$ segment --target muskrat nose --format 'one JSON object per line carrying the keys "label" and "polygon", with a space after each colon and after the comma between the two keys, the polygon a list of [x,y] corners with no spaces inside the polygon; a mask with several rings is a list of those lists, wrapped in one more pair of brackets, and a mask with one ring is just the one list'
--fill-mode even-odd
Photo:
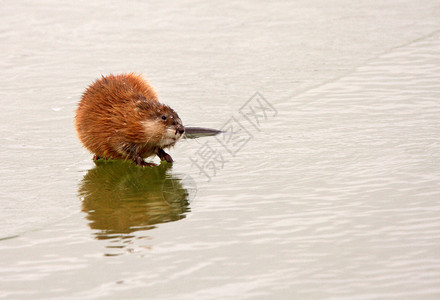
{"label": "muskrat nose", "polygon": [[181,135],[183,134],[185,130],[183,126],[180,125],[176,127],[176,131],[175,132],[176,136],[179,132]]}

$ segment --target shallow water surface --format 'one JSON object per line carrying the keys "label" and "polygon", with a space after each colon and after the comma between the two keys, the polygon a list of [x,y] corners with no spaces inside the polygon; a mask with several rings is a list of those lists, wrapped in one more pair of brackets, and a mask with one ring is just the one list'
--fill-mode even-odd
{"label": "shallow water surface", "polygon": [[[34,298],[261,299],[311,299],[440,298],[440,52],[440,21],[434,1],[426,1],[422,8],[412,2],[383,4],[376,2],[353,4],[343,0],[336,8],[321,1],[262,4],[217,4],[216,10],[194,0],[156,6],[148,4],[97,7],[93,4],[55,6],[50,2],[30,8],[18,1],[3,10],[1,39],[10,43],[3,65],[1,128],[3,144],[1,173],[0,298]],[[170,152],[176,163],[143,169],[129,162],[100,160],[95,164],[76,139],[71,119],[82,89],[101,73],[127,71],[145,70],[165,102],[175,108],[186,125],[223,129],[225,134],[181,141]],[[26,48],[22,38],[33,44]]]}

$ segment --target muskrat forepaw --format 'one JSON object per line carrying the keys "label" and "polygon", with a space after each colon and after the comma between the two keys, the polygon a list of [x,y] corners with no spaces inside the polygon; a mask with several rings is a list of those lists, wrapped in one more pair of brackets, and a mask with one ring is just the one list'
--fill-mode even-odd
{"label": "muskrat forepaw", "polygon": [[172,157],[168,154],[166,154],[166,157],[165,155],[163,160],[167,161],[169,163],[173,163],[173,161]]}
{"label": "muskrat forepaw", "polygon": [[159,149],[157,152],[157,154],[161,160],[161,161],[165,161],[164,160],[168,162],[169,163],[173,163],[173,160],[171,156],[162,149]]}

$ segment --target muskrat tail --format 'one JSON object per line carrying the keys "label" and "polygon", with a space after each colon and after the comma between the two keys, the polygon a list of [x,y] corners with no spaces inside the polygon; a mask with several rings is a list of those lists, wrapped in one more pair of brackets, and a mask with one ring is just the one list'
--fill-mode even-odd
{"label": "muskrat tail", "polygon": [[224,131],[219,130],[206,128],[198,127],[185,127],[185,131],[184,138],[191,139],[192,139],[205,136],[213,136],[223,132]]}

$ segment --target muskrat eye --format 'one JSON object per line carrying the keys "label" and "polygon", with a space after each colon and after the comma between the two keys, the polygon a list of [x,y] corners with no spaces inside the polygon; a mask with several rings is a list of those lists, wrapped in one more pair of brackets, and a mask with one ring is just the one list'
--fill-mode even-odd
{"label": "muskrat eye", "polygon": [[164,120],[168,119],[167,118],[164,114],[161,118]]}

